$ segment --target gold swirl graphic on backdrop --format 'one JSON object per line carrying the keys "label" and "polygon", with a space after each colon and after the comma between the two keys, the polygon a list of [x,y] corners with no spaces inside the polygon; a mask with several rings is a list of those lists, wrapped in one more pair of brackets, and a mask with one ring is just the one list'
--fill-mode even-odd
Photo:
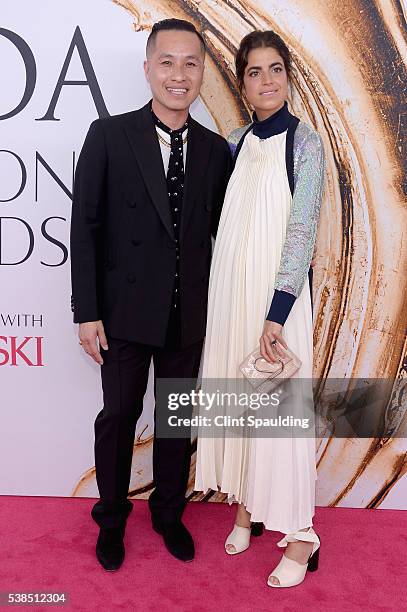
{"label": "gold swirl graphic on backdrop", "polygon": [[[252,29],[273,29],[284,38],[291,50],[295,68],[291,105],[293,112],[316,128],[323,138],[328,164],[328,177],[317,242],[314,276],[314,315],[315,377],[322,379],[316,394],[316,402],[323,402],[326,378],[379,378],[395,380],[393,390],[382,403],[377,421],[377,437],[369,439],[322,437],[318,445],[318,472],[317,505],[377,507],[407,471],[407,412],[403,386],[407,377],[406,356],[406,256],[402,244],[403,229],[406,225],[404,152],[405,128],[402,122],[402,103],[405,99],[406,67],[401,58],[407,58],[405,16],[401,3],[395,0],[288,0],[283,4],[277,0],[251,1],[227,0],[163,1],[111,0],[134,16],[134,31],[149,30],[155,21],[170,17],[189,19],[202,33],[209,49],[201,98],[221,134],[226,135],[233,129],[249,121],[248,105],[238,95],[234,72],[234,56],[241,38]],[[151,454],[152,436],[144,443],[136,441],[131,484],[132,497],[145,497],[153,486],[148,458]],[[82,477],[73,494],[98,496],[93,469]],[[194,461],[192,461],[189,498],[222,501],[227,497],[221,493],[201,494],[192,492]],[[384,421],[387,434],[380,437]]]}

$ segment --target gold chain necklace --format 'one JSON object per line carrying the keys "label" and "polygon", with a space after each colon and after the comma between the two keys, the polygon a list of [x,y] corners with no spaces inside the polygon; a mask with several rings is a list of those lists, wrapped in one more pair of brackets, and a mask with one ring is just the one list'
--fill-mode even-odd
{"label": "gold chain necklace", "polygon": [[[156,131],[159,141],[164,145],[170,148],[171,148],[171,143],[169,143],[160,135],[158,131]],[[187,135],[182,140],[184,146],[187,142],[188,137]]]}

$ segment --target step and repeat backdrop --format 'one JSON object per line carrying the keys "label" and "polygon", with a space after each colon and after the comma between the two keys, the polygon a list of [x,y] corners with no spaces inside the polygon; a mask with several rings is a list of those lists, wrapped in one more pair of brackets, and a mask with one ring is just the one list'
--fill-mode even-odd
{"label": "step and repeat backdrop", "polygon": [[[202,31],[209,49],[202,95],[192,108],[194,118],[224,135],[249,120],[248,108],[238,97],[233,70],[233,56],[242,36],[254,29],[274,29],[286,40],[294,56],[295,75],[290,103],[292,111],[318,130],[324,141],[328,164],[328,175],[317,244],[314,287],[315,378],[380,379],[392,380],[389,393],[376,404],[377,436],[369,438],[337,437],[329,427],[317,442],[318,469],[317,504],[356,507],[407,508],[406,398],[403,392],[406,375],[406,254],[401,241],[406,227],[403,167],[404,127],[402,117],[406,71],[405,6],[398,0],[303,0],[223,1],[99,0],[59,2],[2,2],[0,17],[0,495],[97,496],[93,457],[93,423],[102,403],[99,369],[80,349],[70,307],[69,228],[74,170],[88,126],[94,118],[126,112],[144,105],[151,95],[142,70],[147,36],[153,22],[171,16],[190,20]],[[153,391],[150,377],[143,415],[136,430],[130,496],[146,499],[152,487]],[[192,488],[194,464],[192,460],[189,498],[202,499]],[[215,492],[205,498],[223,502],[224,496]],[[368,404],[359,418],[370,418]]]}

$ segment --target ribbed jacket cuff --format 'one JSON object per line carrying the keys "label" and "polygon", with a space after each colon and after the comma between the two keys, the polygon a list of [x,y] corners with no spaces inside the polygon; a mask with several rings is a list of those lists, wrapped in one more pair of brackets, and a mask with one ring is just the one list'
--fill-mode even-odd
{"label": "ribbed jacket cuff", "polygon": [[287,292],[275,289],[269,312],[267,316],[267,320],[276,322],[280,324],[280,325],[284,325],[288,317],[297,297]]}

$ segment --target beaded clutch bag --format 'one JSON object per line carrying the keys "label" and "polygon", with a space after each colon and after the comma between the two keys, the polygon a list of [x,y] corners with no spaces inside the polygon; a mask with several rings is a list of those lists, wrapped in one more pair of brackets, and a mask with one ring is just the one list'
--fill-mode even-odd
{"label": "beaded clutch bag", "polygon": [[239,367],[244,376],[257,392],[262,393],[268,393],[280,384],[286,379],[291,377],[300,368],[302,364],[301,360],[291,351],[282,347],[279,343],[279,348],[284,354],[284,356],[276,355],[277,361],[272,363],[265,360],[260,353],[260,347],[258,347],[246,357]]}

